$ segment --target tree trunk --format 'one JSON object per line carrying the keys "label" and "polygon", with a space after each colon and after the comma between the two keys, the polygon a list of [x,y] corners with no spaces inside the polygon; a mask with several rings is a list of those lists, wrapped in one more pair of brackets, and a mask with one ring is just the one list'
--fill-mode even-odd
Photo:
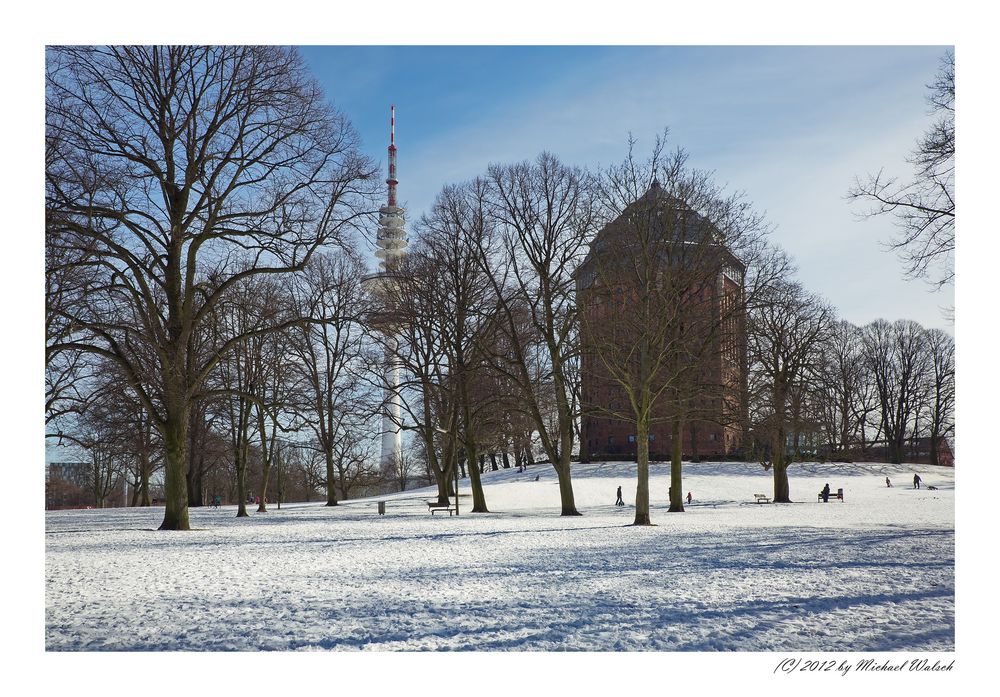
{"label": "tree trunk", "polygon": [[188,429],[190,413],[189,404],[175,402],[168,408],[161,434],[164,446],[164,486],[165,508],[164,517],[159,530],[190,530],[188,510],[187,482],[186,478]]}
{"label": "tree trunk", "polygon": [[903,451],[902,441],[902,437],[895,437],[886,440],[889,448],[889,458],[892,463],[897,464],[901,464],[903,459],[902,455]]}
{"label": "tree trunk", "polygon": [[326,506],[334,506],[338,505],[335,488],[335,480],[336,478],[333,459],[332,447],[327,445],[324,449],[326,464],[327,498]]}
{"label": "tree trunk", "polygon": [[780,459],[776,458],[772,467],[774,486],[773,499],[774,503],[791,503],[789,484],[787,473],[788,465],[783,454],[781,454]]}
{"label": "tree trunk", "polygon": [[437,503],[441,505],[448,505],[450,502],[449,498],[451,493],[450,478],[447,472],[441,471],[435,471],[434,473],[438,490],[438,499]]}
{"label": "tree trunk", "polygon": [[149,481],[151,465],[148,451],[144,451],[141,455],[138,489],[136,493],[136,505],[143,507],[148,507],[152,505],[149,486]]}
{"label": "tree trunk", "polygon": [[684,512],[682,489],[682,423],[680,419],[674,419],[671,424],[671,482],[669,490],[670,506],[668,512]]}
{"label": "tree trunk", "polygon": [[236,466],[237,478],[237,490],[238,506],[237,517],[249,517],[246,505],[248,496],[246,471],[248,466],[247,459],[247,449],[245,441],[241,436],[241,441],[238,450]]}
{"label": "tree trunk", "polygon": [[772,470],[773,474],[774,489],[772,499],[774,503],[791,503],[789,485],[787,473],[788,465],[788,460],[785,449],[786,434],[783,428],[779,427],[776,434],[776,441],[774,449]]}
{"label": "tree trunk", "polygon": [[569,462],[562,465],[557,465],[556,470],[558,479],[561,505],[561,516],[578,516],[583,514],[578,512],[575,506],[575,500],[572,485]]}
{"label": "tree trunk", "polygon": [[651,525],[650,512],[649,481],[649,460],[648,417],[640,417],[636,423],[636,452],[637,474],[637,485],[635,503],[635,516],[634,525]]}
{"label": "tree trunk", "polygon": [[271,466],[274,459],[274,438],[276,434],[277,426],[276,421],[269,444],[266,423],[266,412],[258,406],[258,426],[260,442],[262,471],[257,513],[267,513],[266,502]]}
{"label": "tree trunk", "polygon": [[846,399],[840,405],[841,414],[840,423],[840,447],[841,451],[846,453],[848,449],[850,424],[849,423],[849,415],[847,402]]}
{"label": "tree trunk", "polygon": [[[473,465],[468,468],[473,497],[473,507],[471,512],[476,513],[484,513],[489,512],[486,501],[479,473]],[[476,460],[476,449],[473,443],[468,440],[466,442],[466,458],[469,463],[474,463]]]}
{"label": "tree trunk", "polygon": [[205,428],[204,421],[205,417],[201,405],[197,405],[192,408],[188,426],[186,476],[187,480],[188,502],[189,507],[199,507],[205,504],[202,495],[202,481],[204,470],[204,436]]}
{"label": "tree trunk", "polygon": [[[200,462],[196,462],[194,457],[189,450],[187,470],[187,479],[188,505],[191,507],[199,507],[205,504],[202,496],[202,466]],[[194,446],[189,443],[189,447],[194,451]],[[203,463],[203,456],[201,460]]]}
{"label": "tree trunk", "polygon": [[457,502],[457,492],[455,479],[454,475],[456,470],[457,464],[456,462],[452,462],[451,466],[446,468],[444,475],[448,494],[446,500],[454,496]]}
{"label": "tree trunk", "polygon": [[349,464],[345,465],[343,460],[340,460],[336,466],[341,498],[345,500],[349,498],[347,478],[347,468]]}
{"label": "tree trunk", "polygon": [[503,465],[502,465],[504,469],[510,469],[511,465],[508,453],[505,449],[502,453],[502,461]]}
{"label": "tree trunk", "polygon": [[262,513],[267,512],[266,505],[267,489],[269,481],[270,467],[269,457],[264,456],[262,463],[262,473],[260,490],[259,495],[259,502],[257,512]]}

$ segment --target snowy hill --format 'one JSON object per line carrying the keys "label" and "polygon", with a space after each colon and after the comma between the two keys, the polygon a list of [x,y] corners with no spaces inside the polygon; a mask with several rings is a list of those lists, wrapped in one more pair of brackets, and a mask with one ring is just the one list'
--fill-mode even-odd
{"label": "snowy hill", "polygon": [[[193,532],[156,532],[162,509],[125,509],[49,512],[46,516],[46,647],[50,650],[218,650],[433,649],[488,650],[829,651],[954,650],[954,469],[874,464],[795,464],[789,471],[793,505],[755,504],[753,493],[772,493],[771,474],[751,463],[684,464],[684,493],[692,492],[693,502],[683,514],[667,514],[668,463],[651,465],[652,527],[633,528],[634,463],[597,463],[572,467],[578,517],[560,518],[557,479],[549,464],[484,474],[489,514],[469,514],[468,480],[462,480],[462,515],[428,514],[425,502],[435,496],[431,488],[344,503],[331,509],[318,503],[287,505],[237,520],[234,508],[191,510]],[[826,482],[845,491],[845,502],[816,503],[816,494]],[[910,488],[915,470],[934,490]],[[619,484],[628,506],[613,506]],[[377,516],[375,500],[386,500],[387,515]]]}

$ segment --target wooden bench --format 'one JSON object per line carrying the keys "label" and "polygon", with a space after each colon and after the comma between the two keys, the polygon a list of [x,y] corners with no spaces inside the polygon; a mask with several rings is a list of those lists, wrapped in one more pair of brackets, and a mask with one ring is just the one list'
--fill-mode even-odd
{"label": "wooden bench", "polygon": [[[844,492],[843,488],[839,488],[835,494],[831,492],[829,496],[830,499],[839,499],[842,503],[844,500]],[[823,495],[822,491],[818,493],[817,498],[818,502],[823,502]]]}
{"label": "wooden bench", "polygon": [[450,503],[440,503],[436,501],[427,501],[427,505],[432,515],[439,511],[447,510],[450,517],[454,511],[457,515],[457,506]]}
{"label": "wooden bench", "polygon": [[758,493],[753,495],[756,503],[760,504],[761,503],[770,503],[771,499],[766,494]]}

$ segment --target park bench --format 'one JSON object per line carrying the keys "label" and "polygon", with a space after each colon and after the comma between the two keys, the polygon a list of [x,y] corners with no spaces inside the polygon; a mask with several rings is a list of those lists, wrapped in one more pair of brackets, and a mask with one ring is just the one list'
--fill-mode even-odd
{"label": "park bench", "polygon": [[450,503],[440,503],[436,501],[428,501],[427,505],[432,515],[437,512],[447,510],[450,517],[453,511],[457,514],[457,507]]}
{"label": "park bench", "polygon": [[754,494],[755,502],[759,504],[762,503],[769,503],[771,502],[770,498],[766,494],[758,493]]}
{"label": "park bench", "polygon": [[[831,492],[829,496],[830,499],[838,499],[844,501],[844,492],[843,488],[838,488],[836,494]],[[818,493],[818,502],[823,502],[823,496],[822,491]]]}

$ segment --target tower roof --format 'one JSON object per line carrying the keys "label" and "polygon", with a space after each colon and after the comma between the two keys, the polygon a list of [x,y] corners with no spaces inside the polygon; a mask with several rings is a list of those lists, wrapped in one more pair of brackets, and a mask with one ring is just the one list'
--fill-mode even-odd
{"label": "tower roof", "polygon": [[697,250],[717,250],[711,254],[717,257],[720,251],[730,264],[742,268],[742,264],[726,247],[725,236],[711,220],[697,211],[682,198],[672,194],[654,177],[648,189],[616,217],[601,228],[592,241],[588,253],[577,272],[578,280],[591,276],[596,262],[610,255],[622,258],[613,261],[612,265],[620,263],[645,244],[646,249],[653,247],[655,253],[678,264],[698,263],[694,258],[700,254]]}

